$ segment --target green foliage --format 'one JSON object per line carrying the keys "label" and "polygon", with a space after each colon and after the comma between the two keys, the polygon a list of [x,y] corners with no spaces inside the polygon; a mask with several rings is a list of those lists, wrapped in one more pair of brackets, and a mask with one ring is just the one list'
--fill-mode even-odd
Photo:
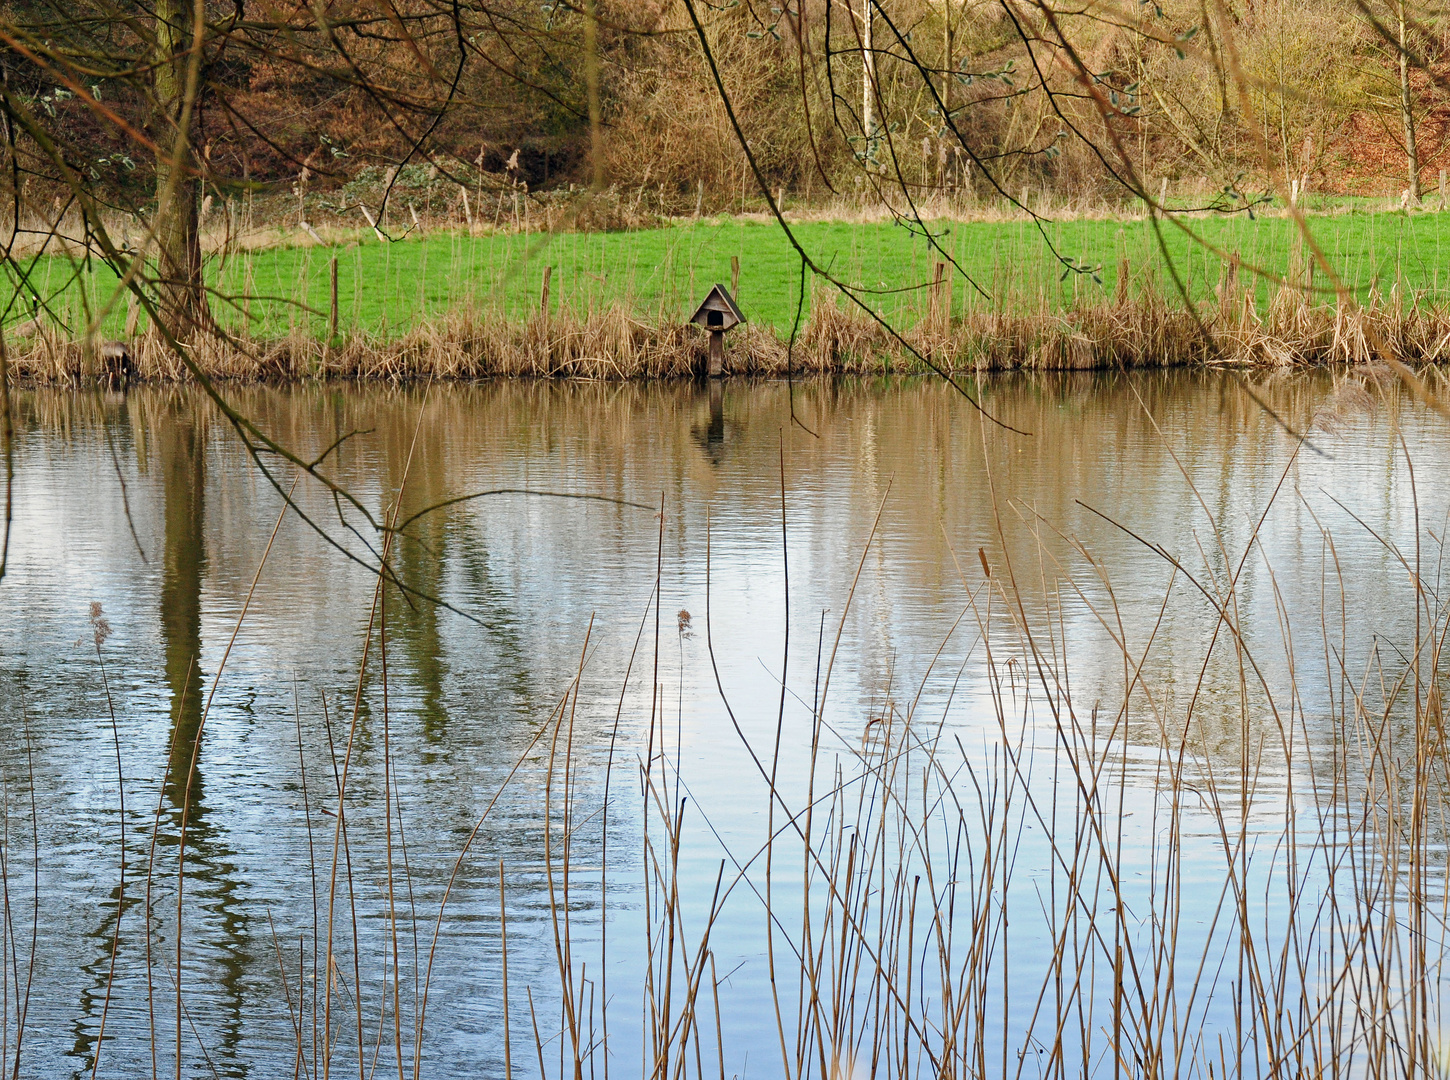
{"label": "green foliage", "polygon": [[375,166],[365,166],[340,190],[340,206],[344,207],[361,202],[375,205],[385,192],[390,191],[390,199],[410,200],[421,203],[433,197],[452,196],[457,188],[441,176],[438,169],[430,165],[414,163],[393,171]]}

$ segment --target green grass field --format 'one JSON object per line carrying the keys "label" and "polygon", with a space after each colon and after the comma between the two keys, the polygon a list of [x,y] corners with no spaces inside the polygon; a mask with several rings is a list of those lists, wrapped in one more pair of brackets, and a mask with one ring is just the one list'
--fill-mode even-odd
{"label": "green grass field", "polygon": [[[396,333],[465,305],[505,318],[523,319],[537,310],[544,266],[552,266],[551,307],[586,311],[621,302],[649,321],[682,319],[713,281],[728,282],[732,255],[742,264],[738,301],[749,319],[788,331],[797,308],[801,264],[782,231],[772,225],[724,219],[629,233],[547,235],[504,233],[478,237],[446,232],[384,245],[370,235],[340,247],[283,247],[234,254],[211,265],[218,314],[234,327],[249,321],[256,336],[276,336],[300,326],[317,335],[325,334],[330,257],[339,258],[340,321],[343,332]],[[1049,224],[1040,231],[1028,221],[941,223],[938,241],[960,264],[953,291],[955,310],[1002,305],[1039,311],[1112,297],[1121,259],[1126,258],[1135,283],[1152,276],[1163,293],[1176,292],[1148,221],[1078,220]],[[1355,213],[1311,218],[1314,235],[1344,279],[1363,297],[1374,287],[1438,291],[1441,261],[1450,251],[1450,214]],[[927,310],[927,283],[939,256],[924,238],[899,225],[811,223],[795,226],[796,235],[815,260],[843,280],[875,291],[867,297],[884,315],[907,324]],[[1289,218],[1236,216],[1183,219],[1208,246],[1196,243],[1170,222],[1162,226],[1172,262],[1195,298],[1209,297],[1222,272],[1218,251],[1239,253],[1243,261],[1281,274],[1289,264],[1295,231]],[[100,263],[93,273],[64,257],[38,259],[29,274],[35,289],[72,326],[82,321],[81,282],[92,311],[114,290],[116,277]],[[1067,274],[1048,246],[1049,239],[1060,255],[1099,270],[1094,274]],[[30,317],[33,300],[23,294],[6,319],[11,323]],[[107,321],[107,332],[119,335],[125,318],[122,303]],[[1270,286],[1260,282],[1259,302],[1266,302]]]}

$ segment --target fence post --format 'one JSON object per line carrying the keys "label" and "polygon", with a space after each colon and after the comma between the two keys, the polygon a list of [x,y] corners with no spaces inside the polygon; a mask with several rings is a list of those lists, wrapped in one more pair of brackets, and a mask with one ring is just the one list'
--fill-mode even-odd
{"label": "fence post", "polygon": [[950,279],[947,274],[947,263],[939,260],[935,265],[931,304],[931,318],[933,323],[943,328],[950,323]]}
{"label": "fence post", "polygon": [[329,342],[335,339],[338,333],[339,315],[338,258],[335,254],[330,260],[329,267],[330,300],[329,317]]}

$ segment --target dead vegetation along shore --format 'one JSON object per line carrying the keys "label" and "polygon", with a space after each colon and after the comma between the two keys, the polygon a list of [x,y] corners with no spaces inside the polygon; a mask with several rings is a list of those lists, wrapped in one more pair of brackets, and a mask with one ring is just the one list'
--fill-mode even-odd
{"label": "dead vegetation along shore", "polygon": [[[1263,366],[1362,364],[1378,359],[1378,346],[1405,362],[1438,362],[1450,356],[1450,305],[1393,290],[1362,305],[1320,304],[1285,286],[1263,311],[1243,289],[1223,289],[1217,301],[1190,312],[1153,291],[1062,311],[970,311],[949,320],[929,316],[910,329],[896,330],[820,294],[794,342],[766,326],[746,325],[728,337],[726,374],[753,376],[922,373],[928,365],[954,372],[1173,367],[1224,364]],[[189,347],[193,361],[212,378],[241,381],[473,379],[510,376],[607,380],[696,377],[704,371],[708,339],[698,328],[642,318],[621,305],[585,313],[569,312],[518,322],[458,311],[398,337],[351,335],[321,341],[300,330],[273,340],[208,337]],[[129,343],[125,372],[100,343],[62,339],[42,329],[29,338],[7,341],[11,378],[34,384],[76,384],[127,379],[152,382],[185,381],[191,376],[164,340],[144,335]]]}

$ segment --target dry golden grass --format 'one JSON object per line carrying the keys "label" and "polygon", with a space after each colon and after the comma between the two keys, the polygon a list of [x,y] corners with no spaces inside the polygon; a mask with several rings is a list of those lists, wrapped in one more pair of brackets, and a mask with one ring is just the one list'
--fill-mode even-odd
{"label": "dry golden grass", "polygon": [[[891,328],[820,294],[794,345],[769,327],[749,324],[728,336],[727,374],[743,376],[921,373],[930,366],[957,373],[1015,370],[1074,370],[1230,364],[1260,366],[1364,364],[1378,358],[1376,342],[1398,360],[1417,363],[1441,361],[1450,349],[1450,311],[1438,304],[1392,292],[1359,306],[1312,302],[1301,291],[1284,287],[1261,313],[1242,289],[1229,285],[1216,302],[1191,313],[1153,290],[1065,312],[972,310],[947,324],[929,317],[908,331]],[[518,323],[462,311],[399,337],[348,336],[331,345],[300,332],[274,341],[208,338],[189,348],[194,361],[211,377],[228,380],[278,382],[313,379],[410,381],[524,377],[602,380],[693,378],[705,370],[708,338],[695,328],[645,320],[621,305],[586,314],[568,313]],[[44,332],[9,344],[11,376],[34,384],[75,384],[107,379],[102,350]],[[185,381],[190,376],[174,352],[159,338],[143,337],[132,344],[131,378],[151,382]]]}

